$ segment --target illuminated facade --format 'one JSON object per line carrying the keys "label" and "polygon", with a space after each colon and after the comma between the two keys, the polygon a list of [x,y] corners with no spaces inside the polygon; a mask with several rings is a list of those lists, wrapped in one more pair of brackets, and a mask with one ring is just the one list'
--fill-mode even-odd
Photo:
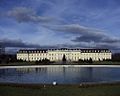
{"label": "illuminated facade", "polygon": [[107,59],[111,59],[112,55],[111,51],[107,49],[74,49],[63,48],[59,49],[44,49],[28,50],[19,50],[19,52],[17,52],[17,58],[18,60],[31,61],[37,61],[45,59],[49,59],[51,61],[62,61],[63,57],[64,55],[66,59],[68,61],[88,60],[91,58],[94,61],[101,61],[105,59],[105,60]]}

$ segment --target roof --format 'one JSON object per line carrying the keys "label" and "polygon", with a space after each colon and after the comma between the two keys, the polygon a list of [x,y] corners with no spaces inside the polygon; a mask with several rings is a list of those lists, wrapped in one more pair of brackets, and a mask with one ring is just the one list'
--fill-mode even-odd
{"label": "roof", "polygon": [[74,49],[62,48],[58,49],[34,49],[30,50],[32,49],[28,50],[30,49],[24,49],[26,50],[22,49],[24,50],[19,50],[18,54],[19,53],[47,53],[49,51],[62,50],[77,50],[81,52],[82,53],[94,53],[107,52],[112,52],[108,49],[77,49],[79,48]]}
{"label": "roof", "polygon": [[31,50],[27,49],[23,50],[25,49],[21,50],[20,49],[18,53],[47,53],[48,50],[46,49],[31,49],[33,50],[29,49]]}
{"label": "roof", "polygon": [[108,52],[112,52],[108,49],[81,49],[81,53],[95,53]]}

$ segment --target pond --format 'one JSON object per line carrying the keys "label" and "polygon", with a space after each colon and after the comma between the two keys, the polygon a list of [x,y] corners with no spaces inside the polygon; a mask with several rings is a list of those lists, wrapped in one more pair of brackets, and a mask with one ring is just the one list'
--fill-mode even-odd
{"label": "pond", "polygon": [[59,84],[75,84],[91,82],[111,82],[120,81],[120,68],[115,67],[111,68],[107,67],[41,67],[37,68],[16,68],[4,69],[0,69],[0,82],[4,82],[21,83],[35,83],[46,84],[50,84],[55,81]]}

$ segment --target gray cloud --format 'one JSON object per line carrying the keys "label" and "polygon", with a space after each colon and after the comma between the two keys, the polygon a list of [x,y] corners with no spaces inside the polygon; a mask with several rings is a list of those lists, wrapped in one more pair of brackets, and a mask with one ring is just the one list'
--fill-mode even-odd
{"label": "gray cloud", "polygon": [[115,50],[120,50],[120,39],[116,37],[113,37],[107,34],[106,33],[105,31],[92,28],[90,28],[78,25],[79,24],[72,24],[70,25],[53,25],[55,26],[47,25],[43,25],[46,27],[52,30],[59,32],[64,32],[68,34],[72,34],[76,36],[77,37],[74,37],[71,41],[75,43],[76,43],[78,44],[70,45],[63,45],[65,46],[69,46],[67,47],[72,46],[76,47],[89,48],[107,48]]}
{"label": "gray cloud", "polygon": [[20,40],[16,40],[6,39],[1,39],[0,42],[0,46],[12,48],[16,49],[14,48],[18,49],[21,48],[58,48],[57,44],[56,47],[54,44],[53,46],[51,45],[46,46],[48,45],[45,46],[41,46],[37,44],[34,44],[26,43]]}
{"label": "gray cloud", "polygon": [[71,41],[78,42],[82,42],[80,41],[89,42],[93,42],[97,43],[101,42],[106,43],[113,43],[120,42],[120,39],[107,36],[108,35],[103,35],[103,36],[91,34],[92,35],[84,35],[76,37],[74,40]]}
{"label": "gray cloud", "polygon": [[60,32],[64,31],[62,32],[68,32],[70,34],[71,33],[72,34],[76,34],[87,35],[85,34],[92,35],[90,34],[99,35],[104,35],[104,34],[100,32],[104,32],[104,31],[96,29],[90,28],[84,26],[78,25],[80,24],[76,24],[62,25],[48,25],[44,24],[43,26],[52,30],[57,31],[62,31]]}
{"label": "gray cloud", "polygon": [[71,41],[78,42],[82,42],[80,41],[85,42],[109,42],[107,43],[116,42],[120,42],[120,39],[114,37],[110,37],[108,34],[104,34],[107,33],[105,31],[96,29],[83,26],[82,26],[78,24],[72,24],[68,25],[43,25],[43,26],[52,30],[61,32],[65,32],[69,34],[76,34],[76,38],[73,40]]}
{"label": "gray cloud", "polygon": [[5,39],[1,39],[0,41],[0,45],[6,47],[17,47],[30,48],[37,48],[41,46],[39,45],[31,44],[25,43],[20,40],[15,40]]}
{"label": "gray cloud", "polygon": [[87,42],[94,42],[92,41],[96,42],[100,42],[101,38],[101,37],[97,35],[98,36],[90,35],[83,35],[78,37],[77,37],[73,40],[71,41],[78,42],[84,42],[82,41]]}
{"label": "gray cloud", "polygon": [[16,7],[11,10],[7,12],[7,16],[8,16],[18,21],[19,22],[40,22],[45,23],[54,21],[51,19],[53,18],[47,17],[45,17],[37,15],[35,11],[31,9],[29,9],[25,7]]}

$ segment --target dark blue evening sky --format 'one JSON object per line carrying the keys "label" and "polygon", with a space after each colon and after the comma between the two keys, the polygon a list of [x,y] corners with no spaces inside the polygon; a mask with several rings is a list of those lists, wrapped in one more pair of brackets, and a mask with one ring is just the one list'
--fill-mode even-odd
{"label": "dark blue evening sky", "polygon": [[35,47],[58,47],[89,48],[110,48],[108,49],[119,51],[120,49],[120,0],[0,0],[0,44],[9,47],[15,47],[19,48],[30,47],[30,48]]}

